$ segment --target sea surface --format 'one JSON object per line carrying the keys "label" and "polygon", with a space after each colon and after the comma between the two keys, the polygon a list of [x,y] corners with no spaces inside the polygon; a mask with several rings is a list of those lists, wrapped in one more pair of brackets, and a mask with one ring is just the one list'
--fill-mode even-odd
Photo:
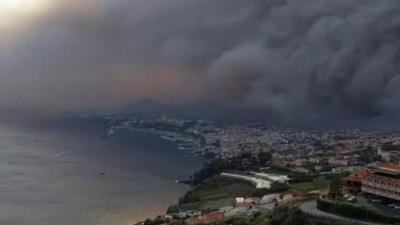
{"label": "sea surface", "polygon": [[0,225],[127,225],[149,217],[153,217],[164,212],[169,205],[177,202],[178,198],[189,188],[183,184],[174,184],[174,179],[186,177],[201,167],[203,160],[192,155],[185,154],[177,148],[176,144],[162,139],[156,134],[148,132],[135,132],[128,130],[118,130],[115,135],[107,138],[101,138],[103,131],[103,125],[90,122],[64,122],[53,127],[42,129],[4,126],[0,126]]}

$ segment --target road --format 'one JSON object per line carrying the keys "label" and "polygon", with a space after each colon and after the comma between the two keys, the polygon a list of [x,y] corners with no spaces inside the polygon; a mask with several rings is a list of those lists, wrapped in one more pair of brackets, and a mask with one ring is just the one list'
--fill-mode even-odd
{"label": "road", "polygon": [[242,180],[247,181],[253,183],[256,187],[258,189],[264,188],[268,189],[271,188],[271,182],[266,180],[254,177],[241,175],[237,174],[227,173],[221,173],[221,176],[230,178]]}
{"label": "road", "polygon": [[322,211],[317,208],[317,204],[315,200],[313,201],[309,201],[302,204],[299,207],[304,213],[320,217],[322,217],[337,220],[338,220],[350,223],[354,223],[362,225],[384,225],[386,224],[379,223],[369,222],[353,219],[351,219]]}

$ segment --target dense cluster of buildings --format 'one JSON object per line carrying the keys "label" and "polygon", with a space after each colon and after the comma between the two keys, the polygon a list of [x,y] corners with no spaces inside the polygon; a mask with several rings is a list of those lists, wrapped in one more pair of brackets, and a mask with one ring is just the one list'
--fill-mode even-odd
{"label": "dense cluster of buildings", "polygon": [[345,187],[347,191],[356,194],[361,193],[377,197],[380,197],[396,201],[400,201],[400,164],[382,163],[377,163],[361,169],[355,172],[345,179]]}
{"label": "dense cluster of buildings", "polygon": [[181,150],[188,151],[201,155],[212,155],[216,158],[223,159],[231,159],[244,153],[256,155],[262,153],[272,154],[275,165],[284,167],[301,172],[341,172],[356,167],[363,166],[376,161],[400,161],[400,133],[391,131],[351,130],[311,130],[281,129],[264,126],[260,124],[226,125],[219,125],[208,121],[193,119],[178,119],[165,116],[157,118],[141,118],[134,116],[130,118],[110,118],[110,124],[105,133],[113,135],[117,128],[142,129],[160,133],[160,136],[168,140],[177,142]]}
{"label": "dense cluster of buildings", "polygon": [[216,222],[220,222],[226,219],[234,217],[238,215],[243,215],[252,216],[259,212],[262,208],[269,209],[273,209],[276,205],[280,203],[285,202],[292,200],[293,196],[291,195],[280,196],[279,194],[269,194],[261,198],[253,197],[246,198],[242,197],[236,197],[235,202],[231,205],[224,206],[215,211],[203,213],[199,211],[195,210],[183,211],[176,213],[168,214],[163,216],[170,221],[167,225],[183,224],[194,225],[215,223]]}
{"label": "dense cluster of buildings", "polygon": [[[196,119],[178,119],[165,116],[154,118],[141,118],[134,116],[129,118],[109,118],[109,125],[105,131],[105,136],[114,135],[117,129],[146,130],[156,132],[166,140],[176,142],[180,149],[184,151],[189,151],[195,154],[211,156],[217,163],[222,161],[229,163],[246,154],[258,159],[261,156],[268,155],[268,163],[256,164],[261,170],[271,166],[275,169],[279,167],[312,176],[324,174],[341,173],[348,170],[353,173],[344,179],[344,187],[349,194],[362,194],[400,202],[400,164],[395,164],[400,162],[400,132],[385,130],[313,130],[281,129],[264,126],[260,124],[223,125]],[[239,214],[254,215],[261,207],[272,209],[280,201],[285,201],[275,196],[268,195],[263,198],[237,198],[234,205],[225,206],[216,211],[210,212],[203,212],[192,210],[166,215],[170,225],[187,224],[192,225],[214,223]],[[232,173],[222,172],[221,176],[253,183],[257,189],[270,189],[275,182],[282,183],[287,183],[290,179],[286,176],[267,174],[260,172]]]}
{"label": "dense cluster of buildings", "polygon": [[[288,193],[282,194],[277,194],[265,194],[262,198],[256,197],[235,197],[235,201],[233,204],[229,203],[220,207],[219,209],[214,211],[205,213],[203,212],[191,209],[186,211],[181,211],[165,215],[164,217],[174,223],[179,221],[184,222],[189,225],[206,224],[217,222],[240,215],[245,215],[250,216],[254,215],[262,210],[268,209],[271,210],[276,207],[280,203],[288,202],[294,199],[293,195]],[[238,180],[246,181],[254,184],[256,188],[265,189],[269,189],[274,182],[283,183],[287,183],[290,179],[284,175],[279,175],[257,172],[248,172],[247,174],[227,173],[221,173],[220,176]]]}

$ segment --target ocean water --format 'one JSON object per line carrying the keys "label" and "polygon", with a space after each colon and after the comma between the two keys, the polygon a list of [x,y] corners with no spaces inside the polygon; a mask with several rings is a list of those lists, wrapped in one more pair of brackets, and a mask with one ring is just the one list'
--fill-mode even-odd
{"label": "ocean water", "polygon": [[201,167],[202,159],[182,153],[174,143],[161,139],[158,135],[146,132],[134,132],[127,130],[119,130],[115,136],[107,138],[100,138],[103,131],[101,125],[90,123],[75,123],[43,129],[29,129],[0,126],[0,225],[123,225],[132,224],[137,221],[163,213],[170,204],[175,203],[188,187],[184,185],[173,183],[174,179],[188,176],[193,172]]}

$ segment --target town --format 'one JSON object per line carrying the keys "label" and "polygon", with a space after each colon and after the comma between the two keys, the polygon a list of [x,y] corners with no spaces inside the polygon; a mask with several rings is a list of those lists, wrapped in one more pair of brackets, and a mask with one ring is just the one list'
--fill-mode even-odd
{"label": "town", "polygon": [[[138,224],[150,225],[155,224],[186,224],[190,225],[209,224],[297,224],[298,219],[303,220],[304,224],[370,224],[374,225],[385,224],[400,224],[400,165],[391,163],[372,163],[365,167],[360,167],[353,172],[337,174],[295,174],[287,171],[286,176],[284,171],[270,168],[263,170],[268,172],[250,172],[222,173],[204,181],[200,184],[193,187],[177,204],[170,207],[165,215],[157,217],[154,221],[149,219]],[[276,215],[286,215],[277,220]]]}
{"label": "town", "polygon": [[341,130],[307,130],[283,128],[278,128],[255,123],[241,125],[233,124],[220,124],[200,119],[183,119],[171,118],[165,115],[153,118],[141,118],[137,116],[123,116],[118,115],[99,116],[109,122],[105,130],[105,136],[112,135],[119,129],[147,130],[159,133],[161,137],[167,140],[177,142],[181,150],[190,152],[213,159],[227,160],[243,154],[259,155],[261,153],[267,153],[273,156],[273,164],[301,172],[331,172],[345,171],[352,167],[361,166],[379,160],[387,162],[400,162],[400,132],[392,130],[363,130],[359,129]]}
{"label": "town", "polygon": [[138,223],[148,225],[169,224],[173,225],[186,224],[190,225],[207,224],[293,224],[294,220],[304,220],[306,224],[400,224],[400,218],[400,133],[392,130],[308,130],[280,128],[258,124],[220,124],[198,119],[182,119],[172,118],[165,115],[154,118],[142,118],[138,116],[102,115],[101,118],[107,121],[104,138],[113,135],[120,129],[143,130],[155,132],[168,141],[176,142],[180,149],[206,158],[206,162],[202,169],[189,178],[178,181],[191,185],[191,189],[174,205],[170,206],[165,215]]}

